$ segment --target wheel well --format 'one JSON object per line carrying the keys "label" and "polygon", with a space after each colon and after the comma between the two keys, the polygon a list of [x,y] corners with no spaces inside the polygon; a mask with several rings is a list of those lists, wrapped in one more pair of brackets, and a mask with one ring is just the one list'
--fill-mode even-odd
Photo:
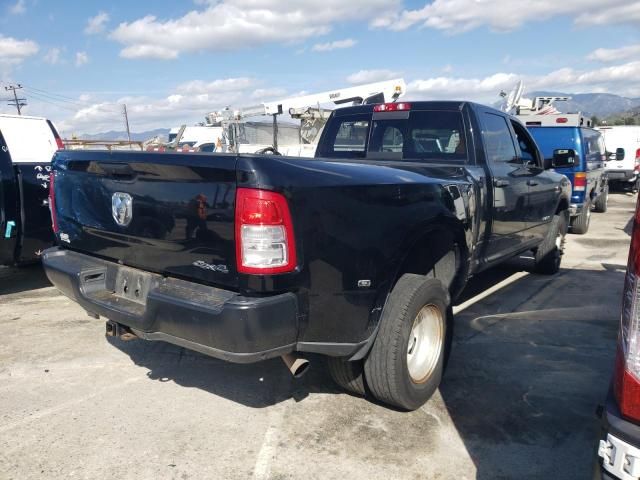
{"label": "wheel well", "polygon": [[446,288],[449,288],[452,293],[458,290],[459,284],[465,281],[459,277],[465,277],[463,268],[466,263],[466,245],[457,233],[449,227],[436,227],[423,234],[409,249],[393,281],[394,286],[401,276],[407,273],[432,276],[442,281]]}
{"label": "wheel well", "polygon": [[569,208],[569,202],[566,198],[562,198],[559,203],[559,204],[555,213],[556,214],[560,213],[561,211],[568,210]]}

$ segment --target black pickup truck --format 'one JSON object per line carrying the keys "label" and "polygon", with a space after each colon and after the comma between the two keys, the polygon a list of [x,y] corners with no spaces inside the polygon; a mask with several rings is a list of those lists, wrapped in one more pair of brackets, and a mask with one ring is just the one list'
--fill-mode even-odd
{"label": "black pickup truck", "polygon": [[553,275],[559,268],[567,226],[571,191],[568,179],[546,167],[536,145],[520,121],[488,107],[466,102],[407,102],[349,107],[334,111],[324,130],[314,159],[261,155],[61,151],[55,156],[52,195],[54,230],[60,246],[46,251],[42,259],[50,281],[95,317],[107,317],[107,334],[169,342],[232,362],[253,362],[281,355],[294,371],[303,367],[305,351],[327,355],[333,379],[352,392],[365,393],[365,384],[377,399],[405,409],[416,409],[432,395],[440,381],[451,338],[451,303],[471,275],[524,252],[533,251],[536,271]]}

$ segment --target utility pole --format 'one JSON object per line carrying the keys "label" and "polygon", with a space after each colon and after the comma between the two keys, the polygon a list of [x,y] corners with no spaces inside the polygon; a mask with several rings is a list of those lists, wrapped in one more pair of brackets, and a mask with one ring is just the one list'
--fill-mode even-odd
{"label": "utility pole", "polygon": [[125,120],[126,129],[130,148],[131,150],[131,142],[130,129],[129,125],[127,109],[126,104],[123,104],[123,113]]}
{"label": "utility pole", "polygon": [[16,91],[23,88],[21,84],[11,85],[5,87],[5,91],[12,91],[14,96],[14,101],[8,100],[9,105],[11,105],[16,107],[19,115],[21,115],[21,107],[26,106],[26,98],[18,98]]}

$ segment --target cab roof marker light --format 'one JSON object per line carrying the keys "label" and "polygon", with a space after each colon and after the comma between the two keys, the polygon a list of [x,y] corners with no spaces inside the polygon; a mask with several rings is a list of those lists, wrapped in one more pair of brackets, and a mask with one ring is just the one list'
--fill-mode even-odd
{"label": "cab roof marker light", "polygon": [[376,112],[384,112],[403,111],[407,111],[411,109],[411,104],[406,102],[400,102],[396,103],[392,103],[378,104],[374,106],[373,111]]}

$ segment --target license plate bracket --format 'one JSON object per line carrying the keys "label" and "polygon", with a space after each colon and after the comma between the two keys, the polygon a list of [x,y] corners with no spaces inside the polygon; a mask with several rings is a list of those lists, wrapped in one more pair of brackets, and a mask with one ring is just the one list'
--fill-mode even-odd
{"label": "license plate bracket", "polygon": [[141,304],[146,304],[148,294],[152,280],[152,276],[147,273],[124,267],[120,267],[116,275],[115,292],[116,296]]}

